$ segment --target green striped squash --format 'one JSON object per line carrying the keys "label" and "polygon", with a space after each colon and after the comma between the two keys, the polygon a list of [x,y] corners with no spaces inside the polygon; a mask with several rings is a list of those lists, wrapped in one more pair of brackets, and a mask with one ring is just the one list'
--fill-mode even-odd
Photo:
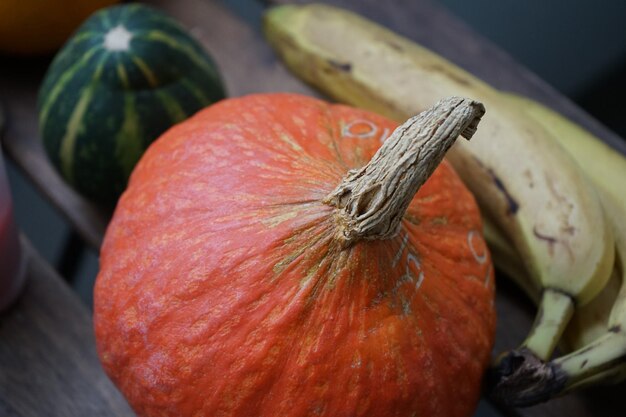
{"label": "green striped squash", "polygon": [[144,5],[130,4],[100,10],[90,17],[67,42],[54,59],[46,74],[39,93],[39,123],[45,149],[53,164],[70,184],[88,198],[104,204],[114,204],[125,187],[132,169],[148,145],[172,125],[185,119],[200,109],[224,97],[225,93],[220,76],[212,60],[199,44],[174,20],[161,12]]}

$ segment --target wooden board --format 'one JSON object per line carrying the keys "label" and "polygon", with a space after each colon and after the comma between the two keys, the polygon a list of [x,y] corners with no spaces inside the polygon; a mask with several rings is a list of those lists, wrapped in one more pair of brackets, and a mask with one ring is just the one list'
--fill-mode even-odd
{"label": "wooden board", "polygon": [[103,372],[96,355],[90,312],[84,307],[72,291],[32,248],[24,239],[22,248],[28,258],[27,279],[24,291],[16,304],[7,312],[0,314],[0,415],[8,417],[80,417],[84,416],[129,417],[134,415],[125,401]]}

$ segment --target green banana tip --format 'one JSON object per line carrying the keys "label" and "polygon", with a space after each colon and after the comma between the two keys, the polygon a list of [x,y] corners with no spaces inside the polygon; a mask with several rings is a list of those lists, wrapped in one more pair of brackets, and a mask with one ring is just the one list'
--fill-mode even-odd
{"label": "green banana tip", "polygon": [[548,400],[560,394],[565,387],[567,380],[567,375],[556,365],[542,361],[538,358],[528,349],[522,348],[518,350],[513,350],[503,354],[492,368],[488,370],[485,383],[487,394],[494,402],[510,407],[528,407]]}

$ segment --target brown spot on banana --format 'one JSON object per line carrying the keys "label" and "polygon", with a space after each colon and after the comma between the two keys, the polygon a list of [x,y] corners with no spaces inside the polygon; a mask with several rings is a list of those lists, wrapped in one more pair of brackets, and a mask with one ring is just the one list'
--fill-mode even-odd
{"label": "brown spot on banana", "polygon": [[561,228],[561,231],[570,235],[574,235],[575,234],[577,229],[572,225],[568,225]]}
{"label": "brown spot on banana", "polygon": [[561,224],[560,229],[561,231],[570,235],[574,235],[576,231],[576,227],[570,223],[570,218],[571,214],[574,209],[574,205],[570,199],[566,196],[560,193],[555,186],[552,177],[548,173],[544,173],[545,181],[547,185],[550,192],[555,198],[562,206],[567,208],[567,212],[562,212],[560,216]]}
{"label": "brown spot on banana", "polygon": [[515,215],[519,209],[519,205],[517,201],[511,194],[506,187],[504,183],[495,173],[492,169],[488,169],[488,172],[497,188],[503,195],[506,201],[507,205],[507,215]]}
{"label": "brown spot on banana", "polygon": [[518,211],[520,206],[518,202],[508,190],[501,178],[497,175],[493,169],[489,167],[482,161],[477,157],[473,155],[473,159],[480,167],[491,179],[496,187],[504,197],[506,204],[506,215],[509,216],[515,215]]}
{"label": "brown spot on banana", "polygon": [[386,39],[381,39],[381,41],[393,49],[399,52],[404,52],[404,49],[398,44],[390,40]]}
{"label": "brown spot on banana", "polygon": [[455,82],[459,85],[465,87],[473,87],[476,83],[464,77],[457,71],[450,71],[449,66],[444,65],[440,65],[436,63],[431,63],[427,66],[424,66],[424,68],[435,73],[445,74],[449,79]]}
{"label": "brown spot on banana", "polygon": [[538,231],[537,226],[533,226],[533,234],[539,239],[544,241],[548,243],[548,250],[551,256],[555,255],[554,254],[554,247],[558,242],[558,241],[555,237],[546,235]]}
{"label": "brown spot on banana", "polygon": [[563,244],[563,245],[567,250],[568,256],[569,254],[570,259],[574,260],[574,255],[569,245],[565,242],[560,241],[555,237],[545,234],[541,233],[536,225],[533,228],[533,232],[534,236],[543,241],[548,242],[548,251],[550,256],[554,256],[554,246],[559,243]]}
{"label": "brown spot on banana", "polygon": [[347,62],[340,62],[332,59],[328,59],[327,61],[330,66],[343,72],[350,72],[352,68],[352,67],[351,63]]}
{"label": "brown spot on banana", "polygon": [[527,169],[523,171],[523,175],[525,176],[528,181],[528,184],[529,188],[534,188],[535,182],[532,173],[530,169]]}

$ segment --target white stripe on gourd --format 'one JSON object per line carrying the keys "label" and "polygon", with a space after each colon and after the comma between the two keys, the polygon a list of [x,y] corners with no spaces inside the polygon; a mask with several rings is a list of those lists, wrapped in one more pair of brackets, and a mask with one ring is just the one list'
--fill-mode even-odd
{"label": "white stripe on gourd", "polygon": [[[74,183],[74,158],[77,138],[84,128],[84,116],[94,94],[94,87],[90,85],[83,89],[79,99],[71,114],[66,127],[65,133],[61,141],[59,152],[59,156],[61,164],[61,169],[65,177],[70,183]],[[100,61],[94,74],[92,79],[98,79],[101,75],[103,68],[108,57],[106,54]]]}
{"label": "white stripe on gourd", "polygon": [[47,121],[49,112],[51,107],[56,101],[64,90],[66,86],[73,78],[76,72],[86,66],[94,55],[102,49],[99,47],[95,47],[84,54],[82,58],[66,71],[63,74],[55,84],[53,88],[48,95],[48,97],[41,109],[40,124],[40,130],[44,131]]}

